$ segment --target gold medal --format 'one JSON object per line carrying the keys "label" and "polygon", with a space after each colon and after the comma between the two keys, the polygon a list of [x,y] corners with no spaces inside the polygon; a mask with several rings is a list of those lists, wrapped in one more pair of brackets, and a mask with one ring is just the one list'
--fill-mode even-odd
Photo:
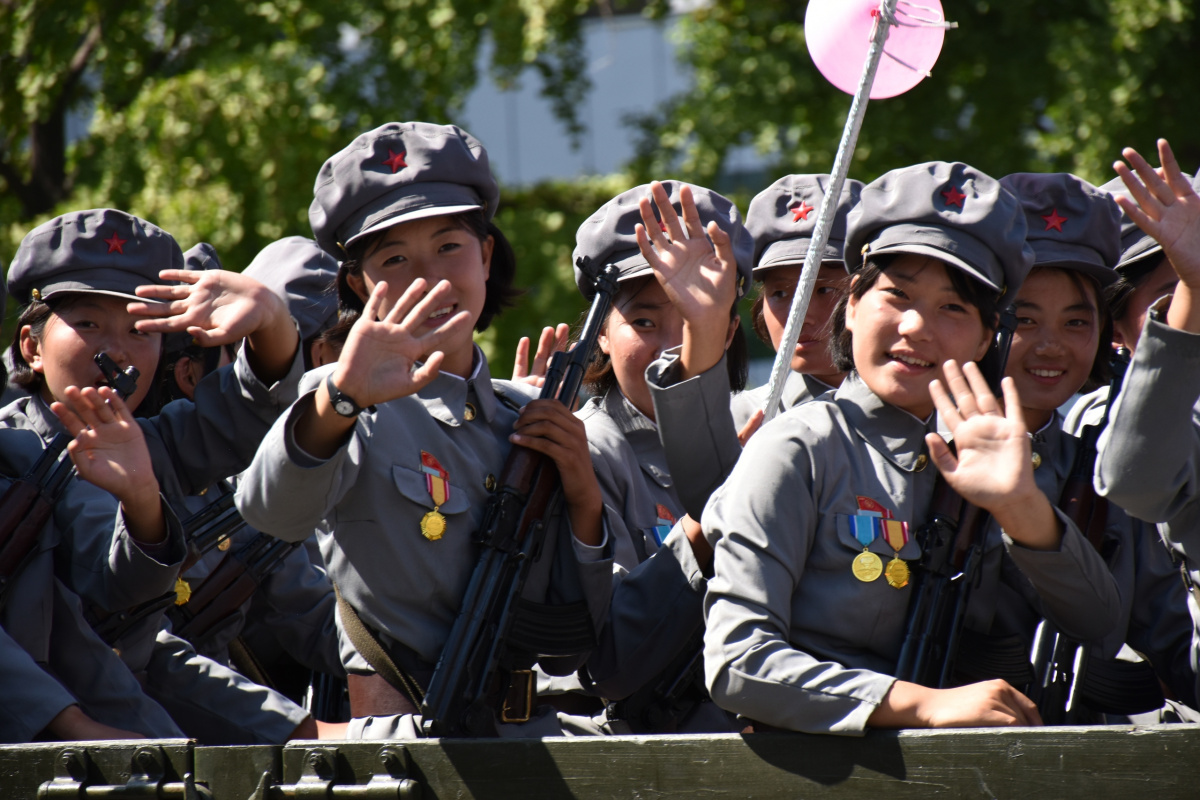
{"label": "gold medal", "polygon": [[420,526],[422,534],[427,540],[434,541],[440,540],[446,531],[447,523],[445,518],[436,508],[423,516],[420,522]]}
{"label": "gold medal", "polygon": [[876,580],[883,572],[882,560],[876,554],[865,549],[852,561],[852,571],[855,577],[861,581],[868,582]]}
{"label": "gold medal", "polygon": [[176,597],[174,602],[176,606],[181,606],[187,603],[191,596],[191,587],[182,577],[178,577],[174,589]]}
{"label": "gold medal", "polygon": [[217,546],[218,550],[223,552],[228,551],[231,545],[231,539],[227,536],[222,536],[218,542]]}
{"label": "gold medal", "polygon": [[895,588],[900,589],[907,585],[910,579],[910,569],[906,562],[897,557],[889,562],[884,572],[886,579],[889,585]]}

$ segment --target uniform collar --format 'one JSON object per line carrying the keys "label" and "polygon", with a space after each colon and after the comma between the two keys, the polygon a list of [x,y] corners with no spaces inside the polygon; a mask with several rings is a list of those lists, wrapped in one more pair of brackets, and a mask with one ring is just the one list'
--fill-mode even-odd
{"label": "uniform collar", "polygon": [[470,377],[464,378],[441,371],[436,378],[417,393],[417,397],[433,417],[452,426],[458,427],[468,421],[468,403],[473,410],[473,419],[481,418],[489,423],[494,419],[498,402],[494,392],[486,358],[476,344],[474,348],[474,368]]}
{"label": "uniform collar", "polygon": [[925,469],[929,460],[926,451],[925,434],[932,431],[936,415],[931,415],[928,420],[922,420],[882,400],[869,389],[856,372],[852,370],[834,394],[834,400],[859,437],[903,470],[913,472]]}
{"label": "uniform collar", "polygon": [[614,387],[600,401],[604,412],[613,422],[634,451],[640,467],[660,486],[668,487],[672,485],[665,453],[661,443],[657,424],[641,412],[622,394],[618,388]]}
{"label": "uniform collar", "polygon": [[791,372],[786,379],[781,397],[781,401],[785,409],[793,407],[801,403],[814,399],[836,388],[823,382],[811,375]]}
{"label": "uniform collar", "polygon": [[51,410],[48,405],[41,397],[39,393],[36,392],[18,401],[30,422],[32,428],[45,440],[49,440],[57,434],[66,430],[62,422]]}

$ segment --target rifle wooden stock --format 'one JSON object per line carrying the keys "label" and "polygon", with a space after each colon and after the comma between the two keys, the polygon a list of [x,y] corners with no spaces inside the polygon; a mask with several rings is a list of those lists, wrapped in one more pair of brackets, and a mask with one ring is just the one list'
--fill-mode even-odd
{"label": "rifle wooden stock", "polygon": [[[524,612],[519,597],[532,564],[540,557],[546,530],[544,519],[560,489],[559,474],[550,459],[520,446],[513,447],[500,474],[499,488],[490,498],[476,541],[483,547],[426,694],[420,703],[424,732],[431,736],[493,735],[497,710],[504,719],[509,700],[522,693],[526,719],[533,700],[532,666],[540,655],[566,655],[586,648],[568,636],[553,644],[528,628],[513,627],[518,615]],[[595,280],[596,293],[575,348],[569,353],[553,354],[540,397],[556,399],[571,407],[574,403],[615,294],[618,269],[608,264]],[[591,273],[590,263],[580,262],[581,269]],[[521,720],[520,711],[510,721]]]}

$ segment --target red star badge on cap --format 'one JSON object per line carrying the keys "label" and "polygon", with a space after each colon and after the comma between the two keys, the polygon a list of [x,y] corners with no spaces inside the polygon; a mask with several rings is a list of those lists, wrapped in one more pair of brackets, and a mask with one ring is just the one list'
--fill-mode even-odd
{"label": "red star badge on cap", "polygon": [[947,206],[955,206],[962,208],[966,195],[960,191],[957,187],[951,186],[949,190],[941,192]]}
{"label": "red star badge on cap", "polygon": [[1042,217],[1046,224],[1045,230],[1048,231],[1052,229],[1062,233],[1062,226],[1069,218],[1059,216],[1055,207],[1050,215],[1043,215]]}
{"label": "red star badge on cap", "polygon": [[399,153],[395,153],[389,148],[389,157],[383,161],[384,164],[390,166],[393,174],[400,169],[408,166],[405,161],[406,150]]}
{"label": "red star badge on cap", "polygon": [[129,241],[127,240],[120,239],[118,233],[114,232],[110,239],[102,240],[106,244],[108,245],[108,253],[116,252],[123,255],[123,246]]}
{"label": "red star badge on cap", "polygon": [[797,222],[802,220],[807,221],[809,214],[815,209],[802,200],[799,206],[792,209],[791,210],[794,216],[793,218],[793,222]]}

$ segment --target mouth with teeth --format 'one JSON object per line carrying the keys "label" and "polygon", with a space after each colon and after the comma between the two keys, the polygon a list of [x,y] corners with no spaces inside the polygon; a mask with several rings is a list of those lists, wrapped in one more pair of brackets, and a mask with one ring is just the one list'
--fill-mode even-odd
{"label": "mouth with teeth", "polygon": [[436,325],[440,324],[454,313],[457,307],[456,303],[436,309],[432,312],[427,319],[426,324],[431,324]]}
{"label": "mouth with teeth", "polygon": [[908,354],[890,352],[886,355],[894,363],[906,370],[919,371],[923,371],[931,369],[935,366],[933,362],[927,361]]}
{"label": "mouth with teeth", "polygon": [[1056,383],[1066,374],[1066,370],[1062,369],[1044,368],[1027,368],[1025,372],[1039,382],[1043,383],[1052,384]]}

